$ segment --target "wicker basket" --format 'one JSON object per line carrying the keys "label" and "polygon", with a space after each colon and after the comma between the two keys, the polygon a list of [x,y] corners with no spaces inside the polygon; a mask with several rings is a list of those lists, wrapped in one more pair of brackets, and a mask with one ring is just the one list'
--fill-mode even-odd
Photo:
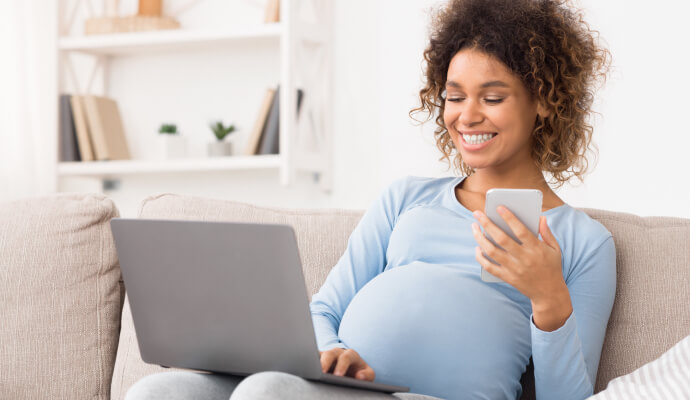
{"label": "wicker basket", "polygon": [[143,16],[134,15],[136,16],[118,17],[106,17],[90,18],[85,21],[85,34],[89,35],[96,34],[104,34],[126,32],[134,32],[158,30],[172,29],[176,29],[180,27],[180,23],[176,19],[171,17]]}

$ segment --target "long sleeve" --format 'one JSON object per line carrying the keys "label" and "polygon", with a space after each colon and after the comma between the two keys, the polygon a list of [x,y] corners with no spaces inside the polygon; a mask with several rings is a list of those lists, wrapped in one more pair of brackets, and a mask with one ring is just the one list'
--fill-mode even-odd
{"label": "long sleeve", "polygon": [[367,211],[349,238],[346,250],[337,263],[331,270],[319,292],[313,295],[310,307],[319,350],[324,351],[334,347],[347,348],[339,339],[337,334],[341,319],[352,298],[364,285],[384,270],[386,263],[386,252],[390,236],[400,211],[402,197],[405,190],[406,181],[402,179],[395,182],[385,190]]}
{"label": "long sleeve", "polygon": [[579,260],[571,275],[566,277],[566,283],[569,289],[574,311],[563,326],[552,332],[542,331],[531,322],[532,353],[534,364],[536,399],[584,399],[592,395],[607,324],[613,304],[616,284],[615,253],[613,238],[609,235],[603,242]]}

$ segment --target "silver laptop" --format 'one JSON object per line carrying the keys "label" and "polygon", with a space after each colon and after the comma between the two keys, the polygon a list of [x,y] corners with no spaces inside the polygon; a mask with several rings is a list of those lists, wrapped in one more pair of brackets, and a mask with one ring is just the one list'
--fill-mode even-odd
{"label": "silver laptop", "polygon": [[322,373],[298,249],[293,229],[286,225],[248,224],[238,223],[114,218],[111,225],[142,359],[149,364],[245,376],[259,371],[284,371],[313,381],[385,392],[406,392],[410,388]]}

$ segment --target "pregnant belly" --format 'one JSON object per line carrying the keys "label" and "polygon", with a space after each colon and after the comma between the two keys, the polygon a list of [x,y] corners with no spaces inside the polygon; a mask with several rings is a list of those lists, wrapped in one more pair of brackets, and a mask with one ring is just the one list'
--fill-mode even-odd
{"label": "pregnant belly", "polygon": [[515,399],[520,387],[519,380],[531,353],[529,318],[518,305],[490,284],[481,281],[478,276],[459,267],[438,265],[417,262],[388,270],[374,278],[356,294],[343,316],[339,329],[339,337],[349,347],[357,351],[376,373],[376,381],[409,386],[412,392],[432,395],[448,399],[459,398]]}

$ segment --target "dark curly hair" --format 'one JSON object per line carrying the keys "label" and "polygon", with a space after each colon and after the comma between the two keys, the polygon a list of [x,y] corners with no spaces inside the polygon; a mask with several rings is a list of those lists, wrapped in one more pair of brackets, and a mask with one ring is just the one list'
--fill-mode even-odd
{"label": "dark curly hair", "polygon": [[[538,99],[551,114],[546,118],[536,117],[532,143],[532,158],[541,169],[552,175],[551,183],[560,186],[574,176],[581,180],[588,167],[587,152],[591,151],[596,157],[596,149],[591,148],[592,126],[588,123],[596,88],[605,81],[610,63],[610,52],[598,44],[598,32],[591,29],[584,20],[581,10],[572,7],[567,0],[450,0],[448,4],[434,12],[429,43],[424,52],[426,83],[419,93],[421,106],[410,111],[410,117],[419,112],[427,112],[427,121],[435,116],[436,125],[435,136],[437,146],[450,166],[454,148],[443,118],[445,106],[445,87],[450,61],[458,51],[469,47],[480,50],[504,63],[523,83],[534,100]],[[456,152],[454,163],[456,170],[468,175],[474,171],[463,163],[460,154]]]}

